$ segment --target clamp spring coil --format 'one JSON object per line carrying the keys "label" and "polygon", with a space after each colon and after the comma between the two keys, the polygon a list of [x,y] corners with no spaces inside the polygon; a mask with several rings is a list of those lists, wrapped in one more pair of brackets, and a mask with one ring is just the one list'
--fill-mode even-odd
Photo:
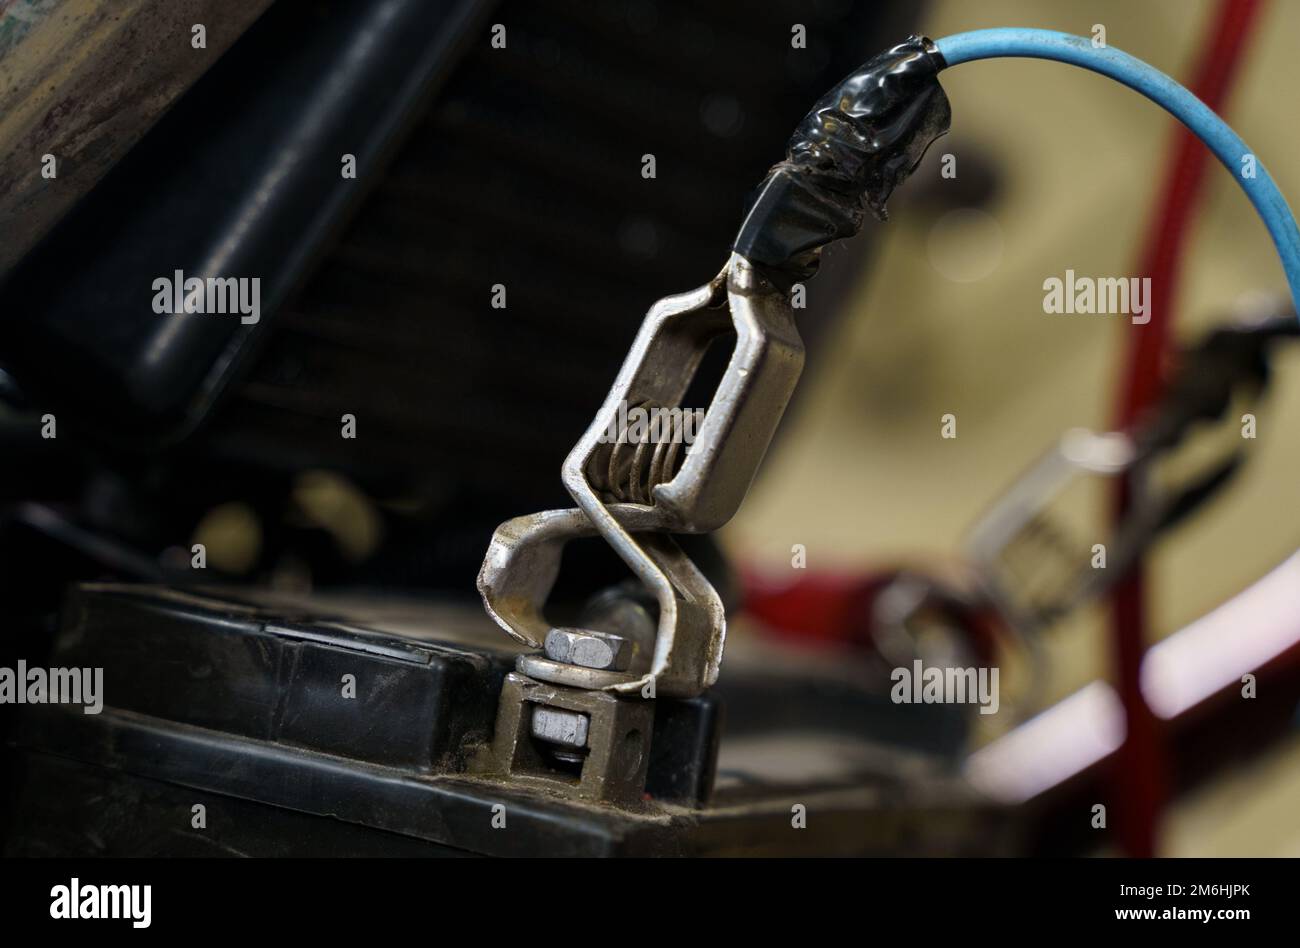
{"label": "clamp spring coil", "polygon": [[685,456],[685,415],[688,409],[667,409],[656,401],[648,399],[637,404],[632,411],[640,410],[649,421],[642,432],[619,430],[617,438],[605,443],[600,451],[593,455],[588,467],[588,475],[593,487],[603,495],[607,501],[652,505],[654,487],[671,481],[680,469]]}

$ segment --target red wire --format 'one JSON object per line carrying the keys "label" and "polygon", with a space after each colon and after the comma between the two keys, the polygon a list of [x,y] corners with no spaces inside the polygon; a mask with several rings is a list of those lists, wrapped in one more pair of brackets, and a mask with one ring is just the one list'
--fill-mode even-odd
{"label": "red wire", "polygon": [[[1173,145],[1169,175],[1164,182],[1139,258],[1139,274],[1150,276],[1150,321],[1129,334],[1117,428],[1130,430],[1160,395],[1163,365],[1168,355],[1175,292],[1182,254],[1211,152],[1195,135],[1179,123]],[[1166,795],[1165,756],[1157,723],[1140,689],[1140,666],[1145,647],[1147,616],[1146,587],[1142,563],[1136,564],[1130,576],[1116,587],[1111,597],[1111,635],[1120,693],[1124,703],[1128,736],[1115,759],[1112,812],[1122,848],[1131,856],[1150,856],[1155,854],[1158,822]],[[1215,112],[1221,112],[1244,52],[1251,25],[1262,6],[1262,0],[1221,0],[1198,51],[1191,91]],[[1117,521],[1129,508],[1129,483],[1121,483],[1113,501]]]}

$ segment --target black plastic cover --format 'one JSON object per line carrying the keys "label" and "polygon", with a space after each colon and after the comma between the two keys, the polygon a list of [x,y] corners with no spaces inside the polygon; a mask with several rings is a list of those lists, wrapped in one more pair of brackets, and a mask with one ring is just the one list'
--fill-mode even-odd
{"label": "black plastic cover", "polygon": [[824,95],[798,126],[788,144],[786,159],[774,166],[760,186],[732,249],[778,275],[800,280],[815,272],[821,246],[858,233],[868,209],[878,220],[887,220],[886,201],[894,188],[911,174],[932,142],[950,129],[951,108],[936,75],[946,64],[930,39],[914,36],[871,59]]}

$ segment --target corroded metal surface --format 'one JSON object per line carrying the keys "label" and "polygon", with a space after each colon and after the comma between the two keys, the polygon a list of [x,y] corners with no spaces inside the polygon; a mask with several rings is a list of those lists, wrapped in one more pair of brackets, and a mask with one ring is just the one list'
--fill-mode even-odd
{"label": "corroded metal surface", "polygon": [[[230,46],[272,1],[263,0],[0,0],[0,234],[0,274],[4,273],[57,222],[59,218],[111,168],[171,104]],[[198,23],[206,28],[206,48],[194,48],[192,29]],[[42,177],[43,155],[55,157],[56,178]]]}

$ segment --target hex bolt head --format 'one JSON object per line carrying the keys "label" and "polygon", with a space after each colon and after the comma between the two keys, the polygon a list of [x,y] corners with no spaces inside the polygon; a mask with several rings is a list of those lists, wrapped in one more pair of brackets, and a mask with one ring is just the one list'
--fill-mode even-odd
{"label": "hex bolt head", "polygon": [[568,628],[552,628],[547,636],[544,645],[545,655],[553,661],[599,670],[624,671],[629,667],[634,649],[631,642],[619,635],[592,630]]}
{"label": "hex bolt head", "polygon": [[589,719],[586,714],[540,705],[534,709],[531,724],[531,730],[534,737],[552,743],[575,748],[584,748],[587,743]]}

